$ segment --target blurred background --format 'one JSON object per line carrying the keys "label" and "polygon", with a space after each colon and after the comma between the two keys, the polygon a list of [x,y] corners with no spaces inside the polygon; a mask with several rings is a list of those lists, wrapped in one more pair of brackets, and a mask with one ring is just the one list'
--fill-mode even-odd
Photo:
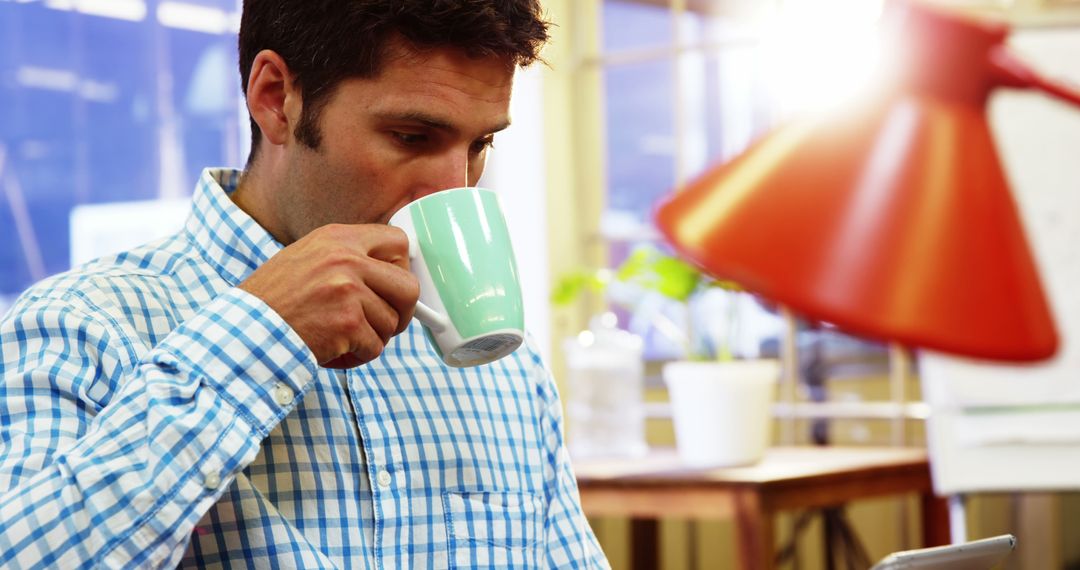
{"label": "blurred background", "polygon": [[119,202],[173,200],[188,197],[203,166],[243,164],[248,138],[236,70],[237,1],[231,0],[192,2],[144,2],[140,0],[50,0],[30,2],[0,2],[0,183],[0,307],[33,281],[68,268],[74,254],[71,215],[78,207]]}
{"label": "blurred background", "polygon": [[[777,357],[785,324],[775,308],[744,293],[692,283],[686,294],[671,296],[617,278],[669,253],[650,221],[656,202],[713,164],[733,158],[765,131],[789,119],[841,104],[871,81],[880,61],[877,32],[882,0],[544,0],[555,27],[542,64],[519,73],[513,104],[514,127],[499,136],[482,183],[499,191],[506,207],[525,288],[527,325],[540,342],[568,403],[576,401],[567,345],[609,312],[606,323],[640,338],[642,439],[649,446],[672,446],[674,439],[665,387],[659,376],[662,363],[704,353],[714,357],[722,345],[741,358]],[[205,166],[243,167],[250,140],[235,58],[240,0],[0,0],[0,314],[30,283],[90,259],[179,229],[196,179]],[[806,401],[871,402],[895,397],[887,376],[888,348],[820,325],[796,323],[800,351],[798,399]],[[1048,74],[1080,80],[1080,0],[955,0],[956,8],[1011,21],[1015,50]],[[922,416],[915,412],[897,422],[874,417],[806,418],[796,422],[794,444],[925,445]],[[661,566],[669,569],[731,567],[735,556],[730,522],[671,520],[660,521]],[[865,501],[851,506],[850,517],[874,559],[903,546],[916,532],[912,498]],[[1050,496],[1038,525],[1049,540],[1047,567],[1080,568],[1080,496],[1063,492]],[[1078,126],[1038,112],[1021,116],[1027,128],[996,121],[1027,168],[1076,162],[1076,146],[1044,145],[1043,134]],[[999,494],[972,498],[973,536],[1014,530],[1025,508],[1020,497]],[[631,567],[628,520],[608,517],[591,521],[615,568]],[[1050,177],[1071,192],[1019,200],[1027,218],[1060,208],[1080,209],[1080,178]],[[820,529],[812,528],[797,541],[800,553],[787,567],[820,568]],[[903,392],[905,402],[920,402],[918,378],[913,374]],[[995,117],[1011,113],[1009,94],[994,98]]]}

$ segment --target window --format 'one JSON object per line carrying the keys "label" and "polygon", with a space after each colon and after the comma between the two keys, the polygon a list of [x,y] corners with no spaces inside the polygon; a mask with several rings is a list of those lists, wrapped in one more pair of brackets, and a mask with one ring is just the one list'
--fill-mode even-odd
{"label": "window", "polygon": [[[576,45],[570,60],[576,75],[576,119],[579,194],[603,188],[603,200],[581,216],[590,217],[580,238],[585,258],[594,265],[619,266],[635,249],[643,246],[664,247],[652,226],[652,212],[658,201],[710,166],[733,158],[765,131],[797,113],[836,104],[862,84],[876,58],[875,25],[883,2],[859,0],[792,0],[761,2],[728,0],[591,0],[573,3],[571,37]],[[758,304],[737,301],[746,310],[744,334],[775,336],[780,328],[776,318]],[[644,331],[649,359],[682,357],[682,348],[668,341],[654,327]],[[731,300],[705,298],[689,312],[706,322],[717,321]],[[659,310],[685,330],[688,311],[677,304]],[[737,341],[748,353],[765,338],[744,338]],[[716,347],[716,339],[705,339],[703,343]],[[714,292],[712,296],[731,297],[730,293]],[[589,129],[599,130],[600,136],[589,135]],[[597,119],[587,114],[595,106]]]}
{"label": "window", "polygon": [[237,0],[146,1],[142,0],[50,0],[22,2],[0,0],[0,107],[0,312],[25,287],[44,276],[65,270],[70,263],[69,214],[76,205],[124,201],[154,200],[189,196],[202,167],[242,163],[248,123],[243,119],[236,60]]}
{"label": "window", "polygon": [[[608,265],[620,266],[635,249],[645,246],[664,249],[651,225],[651,214],[657,202],[714,162],[732,157],[772,124],[772,109],[760,62],[760,41],[750,20],[740,14],[681,9],[673,3],[624,0],[605,0],[600,7],[600,52],[582,63],[596,68],[601,77],[606,191],[597,234],[606,245]],[[720,337],[731,332],[715,325],[733,302],[741,312],[751,311],[741,321],[756,321],[752,327],[743,327],[738,352],[756,356],[758,339],[745,338],[750,334],[773,334],[775,319],[737,294],[715,291],[696,299],[691,306],[654,300],[644,324],[641,305],[623,320],[646,339],[646,357],[653,360],[682,357],[687,347],[664,331],[693,330],[699,335],[694,351],[714,352]],[[687,324],[691,313],[706,315]],[[670,321],[669,326],[656,326],[656,319]]]}

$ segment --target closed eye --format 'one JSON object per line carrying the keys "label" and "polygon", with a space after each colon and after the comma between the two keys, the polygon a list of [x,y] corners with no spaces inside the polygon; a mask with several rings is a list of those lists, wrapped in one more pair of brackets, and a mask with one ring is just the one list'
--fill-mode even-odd
{"label": "closed eye", "polygon": [[391,131],[391,135],[397,143],[407,147],[413,147],[425,144],[429,141],[429,136],[425,133],[418,133],[398,131]]}

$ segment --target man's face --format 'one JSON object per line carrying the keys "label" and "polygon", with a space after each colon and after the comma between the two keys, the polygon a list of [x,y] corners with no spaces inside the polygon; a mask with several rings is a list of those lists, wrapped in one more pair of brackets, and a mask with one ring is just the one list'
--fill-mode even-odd
{"label": "man's face", "polygon": [[410,201],[443,189],[475,185],[482,173],[488,148],[495,133],[509,125],[509,106],[514,68],[507,58],[491,57],[474,59],[457,50],[447,48],[418,51],[398,41],[389,49],[380,74],[373,78],[344,80],[329,98],[318,121],[322,143],[314,150],[292,138],[286,148],[286,183],[276,197],[277,214],[291,242],[318,227],[330,223],[386,223],[395,212]]}

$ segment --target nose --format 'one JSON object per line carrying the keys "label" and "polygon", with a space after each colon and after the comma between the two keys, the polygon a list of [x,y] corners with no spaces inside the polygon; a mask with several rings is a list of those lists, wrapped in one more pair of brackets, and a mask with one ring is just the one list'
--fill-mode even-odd
{"label": "nose", "polygon": [[414,190],[414,199],[422,197],[442,190],[466,186],[470,186],[469,167],[469,155],[467,150],[463,152],[455,150],[443,153],[435,157],[424,168]]}

